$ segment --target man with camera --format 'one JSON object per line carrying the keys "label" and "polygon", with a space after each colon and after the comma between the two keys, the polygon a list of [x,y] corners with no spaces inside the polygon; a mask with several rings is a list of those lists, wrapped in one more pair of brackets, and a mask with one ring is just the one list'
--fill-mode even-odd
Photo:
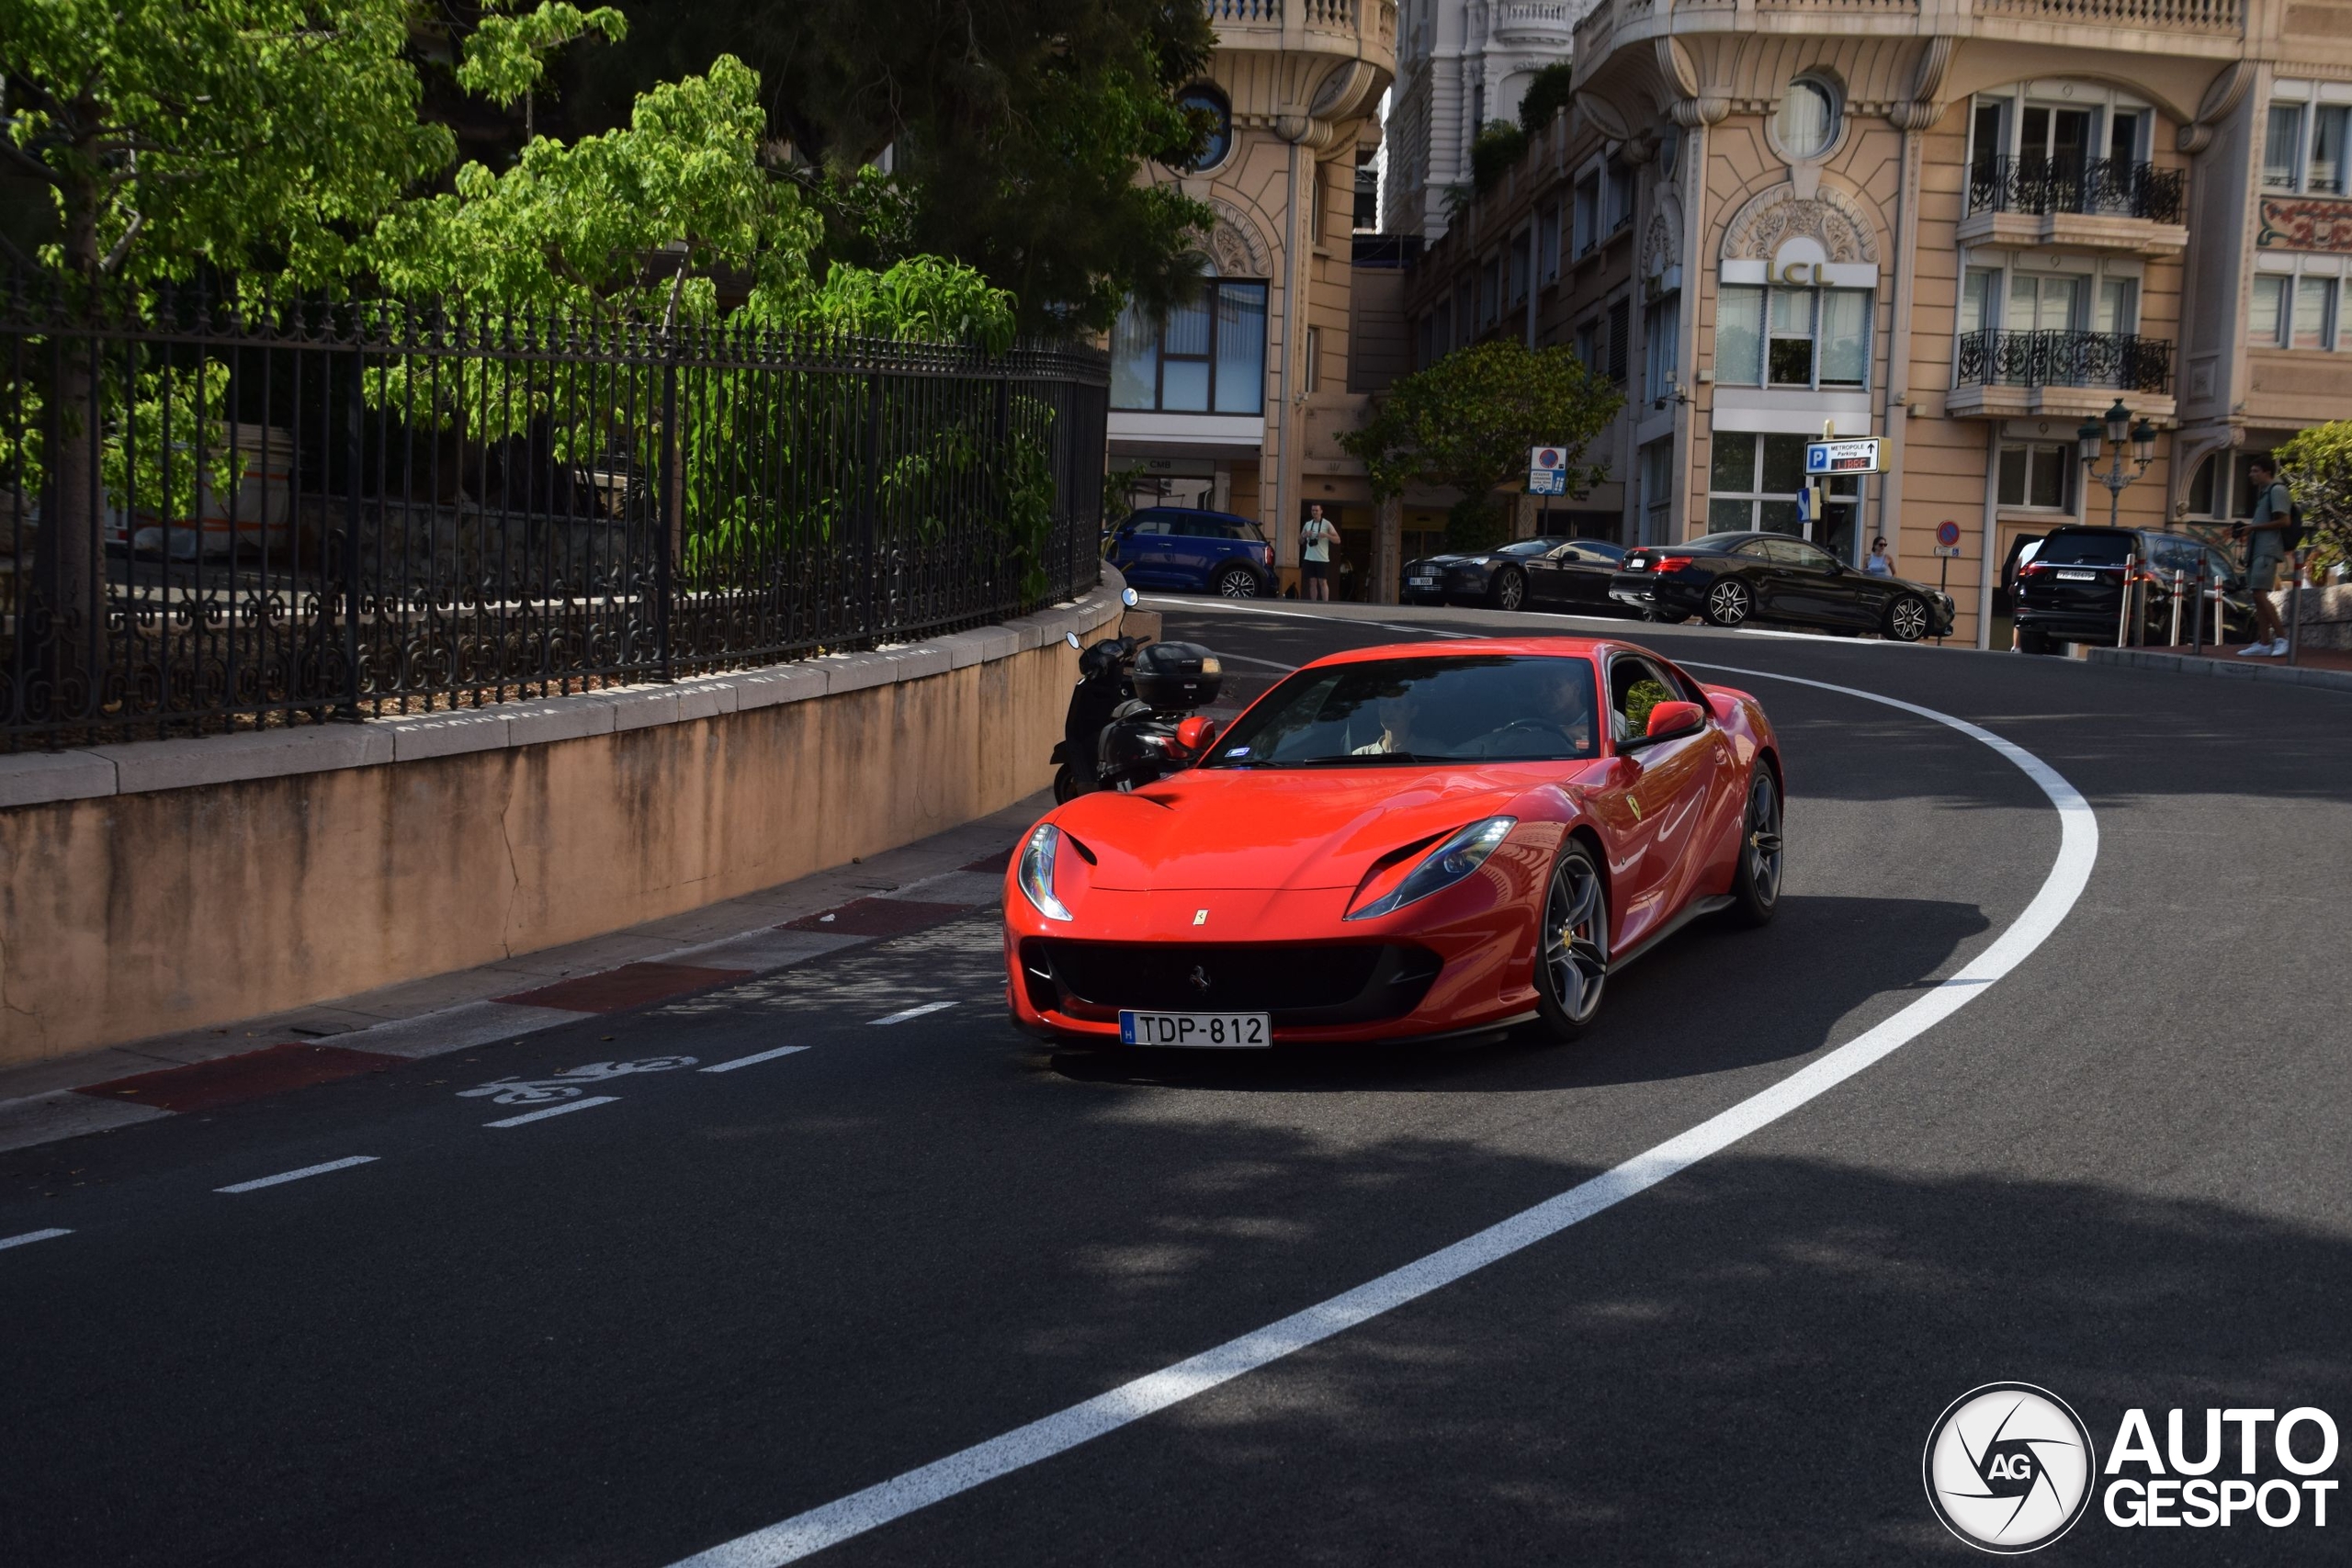
{"label": "man with camera", "polygon": [[2249,460],[2248,473],[2256,491],[2251,521],[2233,524],[2232,537],[2244,541],[2246,550],[2246,584],[2256,617],[2255,641],[2239,652],[2241,656],[2284,658],[2290,650],[2278,613],[2270,597],[2277,585],[2279,566],[2298,541],[2290,537],[2294,513],[2288,487],[2278,479],[2275,461],[2265,455]]}

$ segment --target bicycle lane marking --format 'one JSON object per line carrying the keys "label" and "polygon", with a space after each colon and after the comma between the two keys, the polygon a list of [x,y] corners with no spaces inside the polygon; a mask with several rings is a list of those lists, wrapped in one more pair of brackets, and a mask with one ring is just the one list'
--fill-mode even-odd
{"label": "bicycle lane marking", "polygon": [[2098,819],[2087,801],[2056,771],[2023,748],[1955,716],[1856,688],[1760,671],[1689,661],[1697,667],[1805,685],[1881,704],[1948,727],[1984,744],[2027,774],[2059,815],[2061,839],[2052,867],[2026,908],[1982,952],[1894,1015],[1776,1083],[1680,1134],[1566,1191],[1344,1292],[1161,1370],[881,1483],[680,1560],[673,1568],[776,1568],[1102,1437],[1394,1310],[1610,1209],[1780,1120],[1896,1051],[1974,999],[2034,953],[2059,928],[2085,890],[2099,852]]}
{"label": "bicycle lane marking", "polygon": [[520,1126],[575,1111],[618,1101],[617,1096],[593,1096],[568,1101],[553,1106],[482,1124],[487,1128],[501,1129]]}

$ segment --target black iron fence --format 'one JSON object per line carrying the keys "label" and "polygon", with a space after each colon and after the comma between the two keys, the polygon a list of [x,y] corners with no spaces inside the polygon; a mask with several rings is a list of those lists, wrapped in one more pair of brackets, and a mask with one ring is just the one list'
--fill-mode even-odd
{"label": "black iron fence", "polygon": [[1096,579],[1108,365],[1086,349],[1026,348],[1007,353],[759,330],[456,311],[391,303],[235,302],[188,290],[111,302],[17,279],[0,312],[0,750],[464,705],[772,662],[970,627],[1081,592]]}
{"label": "black iron fence", "polygon": [[2173,344],[2164,340],[2129,334],[2068,331],[2013,331],[1989,328],[1960,334],[1954,386],[2000,385],[2079,387],[2159,393],[2169,390]]}
{"label": "black iron fence", "polygon": [[2042,215],[2054,213],[2126,217],[2169,224],[2182,222],[2185,173],[2130,160],[2052,157],[2044,155],[2003,155],[1978,160],[1971,168],[1968,210],[1971,215],[1986,211]]}

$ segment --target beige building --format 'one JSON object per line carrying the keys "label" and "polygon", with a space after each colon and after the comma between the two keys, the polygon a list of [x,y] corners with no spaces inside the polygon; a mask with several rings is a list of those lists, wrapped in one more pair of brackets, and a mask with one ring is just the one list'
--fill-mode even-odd
{"label": "beige building", "polygon": [[[1908,576],[1950,586],[1962,639],[2006,645],[2000,569],[2015,540],[2069,518],[2106,521],[2111,498],[2078,460],[2077,428],[2119,402],[2156,429],[2154,461],[2120,495],[2120,518],[2134,525],[2218,526],[2248,509],[2244,461],[2308,423],[2352,416],[2352,340],[2339,349],[2338,318],[2352,257],[2346,130],[2352,116],[2352,3],[2303,0],[1604,0],[1576,28],[1577,100],[1409,275],[1406,305],[1417,363],[1491,333],[1573,345],[1625,389],[1628,409],[1597,449],[1614,482],[1578,504],[1580,529],[1634,543],[1744,526],[1804,532],[1854,560],[1883,532]],[[1824,519],[1798,520],[1803,446],[1826,429],[1883,438],[1884,473],[1841,483]],[[1938,554],[1939,530],[1958,535],[1957,555]]]}
{"label": "beige building", "polygon": [[[1219,36],[1209,75],[1185,99],[1216,116],[1222,129],[1196,170],[1152,172],[1212,208],[1217,217],[1202,257],[1208,281],[1199,302],[1157,321],[1131,310],[1113,333],[1112,468],[1142,474],[1132,499],[1231,511],[1258,520],[1274,542],[1285,580],[1295,578],[1299,525],[1308,502],[1319,501],[1348,533],[1349,579],[1361,583],[1367,562],[1370,501],[1361,468],[1338,449],[1336,436],[1362,422],[1364,395],[1351,385],[1384,384],[1383,356],[1402,354],[1395,247],[1367,246],[1367,267],[1358,269],[1353,231],[1358,169],[1377,144],[1375,109],[1393,75],[1396,19],[1394,0],[1204,0]],[[1359,335],[1355,321],[1368,311],[1374,330]],[[1371,281],[1358,299],[1360,269]]]}

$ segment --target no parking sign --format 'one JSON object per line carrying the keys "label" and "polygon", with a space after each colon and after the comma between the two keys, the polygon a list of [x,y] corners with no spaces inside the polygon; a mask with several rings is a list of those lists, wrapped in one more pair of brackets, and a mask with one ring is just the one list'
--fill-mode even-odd
{"label": "no parking sign", "polygon": [[1536,495],[1566,494],[1566,452],[1558,446],[1537,446],[1531,449],[1527,493]]}

